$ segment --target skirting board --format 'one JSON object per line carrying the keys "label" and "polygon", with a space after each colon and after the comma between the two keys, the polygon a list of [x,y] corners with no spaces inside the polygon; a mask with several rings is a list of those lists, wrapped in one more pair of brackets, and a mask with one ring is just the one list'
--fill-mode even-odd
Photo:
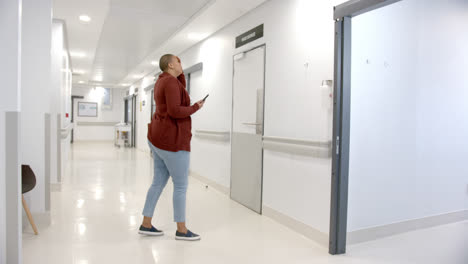
{"label": "skirting board", "polygon": [[230,196],[230,189],[227,187],[221,185],[211,180],[196,173],[190,170],[189,175],[211,186],[222,193],[227,194],[225,195]]}
{"label": "skirting board", "polygon": [[75,139],[74,142],[85,143],[109,143],[113,144],[115,142],[112,140],[89,140]]}
{"label": "skirting board", "polygon": [[369,228],[348,232],[347,237],[347,244],[355,244],[369,241],[385,237],[391,236],[408,232],[437,226],[447,224],[468,220],[468,210],[464,210],[456,212],[433,216],[417,219],[400,222],[387,225],[380,226]]}
{"label": "skirting board", "polygon": [[277,211],[264,205],[263,204],[262,210],[262,214],[270,218],[300,234],[316,242],[323,247],[328,248],[329,244],[329,238],[328,234],[326,234],[297,220],[292,218]]}

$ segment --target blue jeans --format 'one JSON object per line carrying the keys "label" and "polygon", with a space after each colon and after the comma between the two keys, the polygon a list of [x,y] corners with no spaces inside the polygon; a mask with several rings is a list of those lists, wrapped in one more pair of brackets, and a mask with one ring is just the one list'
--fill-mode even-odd
{"label": "blue jeans", "polygon": [[153,155],[154,165],[154,172],[153,181],[148,191],[145,204],[143,211],[143,215],[147,217],[153,217],[154,211],[158,200],[171,174],[174,187],[173,196],[173,200],[174,222],[185,222],[186,200],[186,195],[188,183],[188,176],[190,157],[190,152],[184,151],[173,152],[162,150],[152,145],[151,142],[148,142]]}

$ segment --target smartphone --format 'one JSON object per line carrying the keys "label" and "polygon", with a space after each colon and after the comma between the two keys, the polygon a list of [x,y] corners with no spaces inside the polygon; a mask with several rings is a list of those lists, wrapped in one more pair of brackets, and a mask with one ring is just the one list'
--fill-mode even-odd
{"label": "smartphone", "polygon": [[209,95],[208,93],[203,99],[204,102]]}

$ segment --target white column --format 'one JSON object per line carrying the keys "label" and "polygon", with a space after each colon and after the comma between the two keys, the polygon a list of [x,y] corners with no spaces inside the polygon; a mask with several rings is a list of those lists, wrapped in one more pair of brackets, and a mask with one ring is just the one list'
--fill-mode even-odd
{"label": "white column", "polygon": [[70,117],[66,118],[65,114],[69,113],[66,106],[70,104],[71,98],[71,76],[70,63],[67,51],[65,29],[65,24],[60,20],[53,20],[52,27],[51,68],[51,83],[49,91],[51,120],[51,174],[51,183],[55,185],[60,184],[63,174],[65,166],[66,154],[68,150],[69,140],[61,140],[61,135],[60,130],[67,127],[70,122]]}
{"label": "white column", "polygon": [[0,3],[0,35],[2,39],[0,43],[0,79],[2,80],[0,102],[0,263],[16,264],[22,262],[21,223],[20,182],[20,165],[19,161],[20,139],[17,135],[19,128],[19,111],[21,111],[21,11],[22,0],[2,0]]}
{"label": "white column", "polygon": [[43,215],[47,218],[48,204],[50,204],[49,197],[49,191],[50,175],[45,175],[45,163],[47,158],[44,157],[45,149],[45,113],[49,112],[50,105],[50,101],[48,92],[51,85],[51,58],[52,4],[51,0],[23,0],[22,43],[22,120],[21,124],[22,128],[21,139],[22,144],[21,157],[21,163],[30,165],[36,176],[37,184],[33,190],[25,194],[25,199],[33,215]]}

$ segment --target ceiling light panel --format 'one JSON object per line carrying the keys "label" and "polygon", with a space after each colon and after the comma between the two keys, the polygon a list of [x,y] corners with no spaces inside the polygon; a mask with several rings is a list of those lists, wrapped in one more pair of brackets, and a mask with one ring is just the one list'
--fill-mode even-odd
{"label": "ceiling light panel", "polygon": [[85,23],[89,23],[91,20],[91,19],[88,15],[82,14],[84,15],[80,15],[79,18],[80,21]]}

